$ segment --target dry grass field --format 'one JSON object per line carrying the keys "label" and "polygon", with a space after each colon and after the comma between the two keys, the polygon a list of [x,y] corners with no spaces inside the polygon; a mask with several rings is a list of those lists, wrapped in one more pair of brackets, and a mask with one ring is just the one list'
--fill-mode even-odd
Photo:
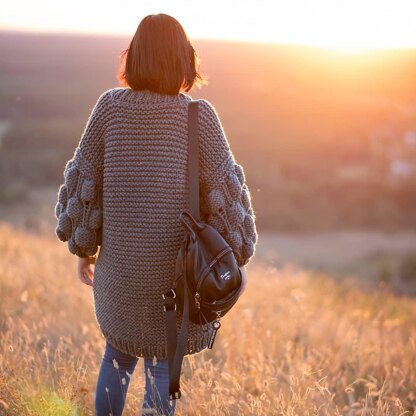
{"label": "dry grass field", "polygon": [[[176,415],[416,415],[416,299],[396,296],[383,286],[371,290],[358,287],[347,279],[340,281],[324,275],[288,266],[277,269],[255,260],[248,265],[249,282],[246,291],[236,306],[224,319],[213,350],[205,350],[198,354],[185,357],[181,382],[183,396],[178,402]],[[0,415],[92,415],[95,383],[105,342],[95,321],[91,288],[78,281],[75,274],[76,259],[53,236],[43,237],[27,234],[5,223],[0,223]],[[143,361],[139,361],[130,386],[125,415],[137,415],[141,407],[144,387]]]}

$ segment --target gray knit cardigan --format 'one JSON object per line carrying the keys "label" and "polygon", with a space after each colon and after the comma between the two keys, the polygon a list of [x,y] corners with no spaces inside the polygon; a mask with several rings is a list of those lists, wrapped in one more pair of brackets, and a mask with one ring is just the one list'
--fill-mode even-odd
{"label": "gray knit cardigan", "polygon": [[[176,258],[186,231],[178,218],[183,209],[189,209],[187,181],[188,146],[187,127],[187,106],[192,97],[182,92],[176,95],[161,94],[153,91],[116,87],[105,91],[99,97],[91,113],[72,159],[67,162],[64,171],[64,182],[59,188],[55,210],[57,222],[55,233],[61,241],[67,242],[69,251],[79,257],[93,256],[100,249],[96,260],[93,285],[93,291],[96,320],[103,335],[113,346],[126,353],[138,357],[167,358],[167,344],[165,314],[161,294],[173,286]],[[239,266],[246,265],[255,253],[257,234],[251,196],[242,166],[237,164],[214,106],[206,99],[199,99],[198,130],[199,134],[200,204],[200,219],[216,228],[231,246]],[[207,327],[190,323],[186,355],[196,353],[207,347],[210,332]],[[179,331],[182,317],[177,311],[177,330]]]}

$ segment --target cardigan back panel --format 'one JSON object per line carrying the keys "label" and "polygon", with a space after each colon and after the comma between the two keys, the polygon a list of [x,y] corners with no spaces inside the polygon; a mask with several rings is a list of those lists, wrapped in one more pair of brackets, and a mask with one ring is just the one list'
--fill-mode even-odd
{"label": "cardigan back panel", "polygon": [[[188,104],[192,97],[182,92],[176,95],[161,94],[153,91],[116,87],[102,93],[94,106],[72,159],[67,162],[64,171],[64,181],[58,191],[55,212],[57,223],[55,233],[61,241],[67,242],[69,251],[79,257],[93,256],[99,249],[94,272],[93,291],[96,320],[103,335],[115,348],[134,356],[167,359],[166,321],[161,294],[173,287],[176,257],[186,232],[179,219],[179,214],[189,207],[187,176],[188,158]],[[206,99],[199,99],[198,129],[199,141],[200,219],[216,228],[231,246],[240,267],[247,264],[255,253],[257,234],[251,196],[242,166],[237,164],[214,106]],[[201,326],[190,322],[185,355],[197,353],[207,347],[210,333],[207,326]],[[177,329],[179,332],[182,317],[178,310],[177,317]]]}

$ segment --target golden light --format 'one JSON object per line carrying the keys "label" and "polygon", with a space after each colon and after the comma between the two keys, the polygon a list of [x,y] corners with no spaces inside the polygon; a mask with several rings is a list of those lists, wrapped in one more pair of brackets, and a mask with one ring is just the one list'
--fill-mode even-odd
{"label": "golden light", "polygon": [[22,30],[61,31],[132,35],[143,17],[149,14],[164,13],[169,14],[178,19],[192,39],[202,38],[318,45],[343,51],[358,51],[381,48],[416,47],[416,26],[413,21],[416,14],[416,0],[284,0],[229,0],[225,1],[213,0],[209,2],[182,0],[173,1],[163,0],[155,0],[151,2],[138,2],[130,0],[120,0],[116,12],[113,5],[96,1],[88,1],[74,0],[68,4],[43,0],[35,2],[16,0],[13,4],[7,3],[3,6],[0,18],[0,29],[14,28]]}

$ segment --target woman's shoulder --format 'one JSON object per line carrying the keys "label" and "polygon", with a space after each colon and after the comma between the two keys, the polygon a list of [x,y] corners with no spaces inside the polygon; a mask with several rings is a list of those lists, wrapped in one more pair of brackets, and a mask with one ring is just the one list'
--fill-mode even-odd
{"label": "woman's shoulder", "polygon": [[107,102],[114,102],[114,100],[119,99],[126,95],[127,89],[128,88],[120,87],[112,87],[114,88],[109,88],[105,90],[99,95],[98,100],[98,101]]}
{"label": "woman's shoulder", "polygon": [[212,102],[204,98],[200,98],[202,99],[195,100],[199,102],[198,106],[199,110],[199,122],[202,129],[213,130],[218,129],[222,130],[223,128],[219,114],[216,107]]}
{"label": "woman's shoulder", "polygon": [[198,101],[199,104],[198,105],[200,110],[204,112],[209,113],[216,114],[217,116],[217,111],[213,103],[207,99],[205,98],[201,98],[194,101]]}
{"label": "woman's shoulder", "polygon": [[127,106],[135,110],[140,106],[140,102],[143,101],[146,106],[153,104],[159,106],[169,105],[173,102],[185,105],[192,101],[198,102],[198,120],[201,125],[209,129],[222,124],[216,107],[208,98],[193,98],[191,95],[181,92],[179,96],[168,100],[169,99],[164,100],[158,96],[153,95],[149,96],[143,94],[131,92],[130,88],[122,87],[113,87],[103,91],[98,98],[96,106],[102,110],[106,107],[107,111],[110,109],[110,104],[118,104],[123,105],[123,108]]}
{"label": "woman's shoulder", "polygon": [[100,98],[108,99],[112,100],[116,97],[120,95],[125,89],[126,88],[118,87],[115,87],[107,89],[101,93]]}
{"label": "woman's shoulder", "polygon": [[107,89],[101,93],[98,97],[94,106],[93,113],[101,113],[106,109],[107,109],[109,104],[113,102],[114,93],[117,88],[109,88],[111,89]]}

